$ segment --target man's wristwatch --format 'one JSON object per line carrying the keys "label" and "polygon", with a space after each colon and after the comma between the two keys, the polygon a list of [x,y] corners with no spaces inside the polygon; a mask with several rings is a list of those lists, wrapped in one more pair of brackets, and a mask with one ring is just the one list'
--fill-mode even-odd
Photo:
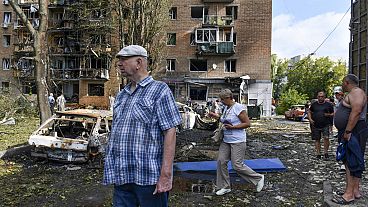
{"label": "man's wristwatch", "polygon": [[345,130],[346,135],[347,134],[351,134],[353,132],[349,130]]}

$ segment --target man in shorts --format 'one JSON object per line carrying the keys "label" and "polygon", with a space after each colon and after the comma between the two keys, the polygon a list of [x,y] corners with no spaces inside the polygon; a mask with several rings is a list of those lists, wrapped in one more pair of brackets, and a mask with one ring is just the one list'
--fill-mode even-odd
{"label": "man in shorts", "polygon": [[324,147],[324,159],[327,160],[329,156],[328,155],[328,151],[330,143],[329,140],[330,129],[329,131],[330,124],[330,120],[334,113],[333,105],[325,100],[326,96],[324,91],[319,91],[317,97],[317,101],[313,103],[308,111],[308,117],[310,124],[311,130],[312,140],[315,140],[315,146],[317,159],[321,159],[321,145],[320,141],[323,137]]}

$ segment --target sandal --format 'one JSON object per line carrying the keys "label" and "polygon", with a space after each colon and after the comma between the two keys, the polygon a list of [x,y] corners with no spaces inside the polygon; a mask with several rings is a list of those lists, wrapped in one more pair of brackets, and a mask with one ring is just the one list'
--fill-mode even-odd
{"label": "sandal", "polygon": [[[346,193],[342,190],[338,190],[334,193],[339,196],[345,195],[343,194]],[[355,199],[359,199],[363,197],[362,195],[360,196],[355,196]]]}
{"label": "sandal", "polygon": [[345,200],[342,196],[337,196],[333,198],[332,201],[333,202],[337,204],[343,205],[347,205],[353,203],[354,201],[354,199],[349,201]]}

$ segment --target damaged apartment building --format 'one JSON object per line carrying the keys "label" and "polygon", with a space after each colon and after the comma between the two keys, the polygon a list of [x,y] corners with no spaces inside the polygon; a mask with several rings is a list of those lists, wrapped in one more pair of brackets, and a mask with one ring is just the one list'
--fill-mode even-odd
{"label": "damaged apartment building", "polygon": [[188,0],[180,1],[174,0],[169,12],[170,18],[170,25],[167,31],[167,44],[166,67],[155,73],[170,86],[176,99],[182,102],[189,98],[193,101],[200,102],[217,99],[221,89],[228,88],[232,90],[235,95],[235,100],[244,104],[261,106],[264,116],[270,116],[272,85],[270,78],[272,0],[251,0],[247,1],[237,0]]}
{"label": "damaged apartment building", "polygon": [[[271,62],[271,38],[272,0],[172,0],[172,7],[168,10],[169,24],[166,28],[166,45],[162,52],[162,67],[151,72],[156,79],[166,82],[172,90],[177,101],[184,102],[190,98],[193,102],[204,103],[208,101],[217,99],[221,89],[229,88],[234,92],[236,101],[249,105],[261,106],[264,115],[269,117],[271,107],[272,85],[270,78]],[[109,24],[112,20],[111,6],[101,4],[92,5],[95,0],[91,0],[89,4],[78,4],[84,1],[70,0],[52,0],[49,6],[48,40],[51,87],[54,93],[63,91],[66,98],[70,101],[80,103],[107,102],[107,95],[115,95],[121,87],[122,81],[116,74],[113,58],[115,53],[120,49],[116,39],[112,36],[116,30]],[[32,39],[6,0],[0,7],[2,14],[2,49],[0,53],[3,68],[0,72],[0,85],[3,90],[13,90],[11,85],[18,85],[22,93],[36,93],[34,81],[34,73],[32,61]],[[36,28],[38,23],[38,6],[35,0],[19,0],[19,4]],[[105,99],[93,99],[97,96]]]}
{"label": "damaged apartment building", "polygon": [[[110,8],[99,1],[89,1],[87,5],[84,1],[68,0],[55,0],[50,2],[48,9],[49,14],[48,19],[48,29],[47,36],[49,75],[49,90],[56,95],[63,92],[68,102],[74,102],[84,105],[107,105],[107,98],[100,99],[110,91],[106,92],[105,84],[110,78],[111,63],[113,58],[111,40],[111,29],[112,31],[111,17],[112,17]],[[1,77],[2,91],[7,90],[15,93],[36,94],[35,73],[33,61],[33,41],[30,34],[22,22],[16,15],[12,8],[6,0],[4,0],[1,9],[3,14],[2,27],[3,46],[2,53],[2,73]],[[38,1],[32,0],[19,0],[18,3],[24,13],[35,29],[39,23],[39,12]],[[9,85],[18,86],[13,88]]]}

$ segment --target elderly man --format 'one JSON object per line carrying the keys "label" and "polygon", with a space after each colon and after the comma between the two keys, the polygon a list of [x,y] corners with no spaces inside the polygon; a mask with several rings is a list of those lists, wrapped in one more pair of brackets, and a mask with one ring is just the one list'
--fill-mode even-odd
{"label": "elderly man", "polygon": [[[344,77],[342,87],[343,91],[348,93],[339,105],[335,114],[334,122],[336,127],[339,131],[339,140],[348,141],[348,150],[346,159],[344,162],[346,170],[346,188],[344,194],[340,197],[335,197],[332,201],[339,204],[348,204],[362,197],[361,191],[359,189],[359,184],[364,168],[364,153],[366,145],[368,127],[366,123],[367,103],[366,95],[364,91],[358,87],[359,82],[358,77],[352,74],[349,74]],[[355,155],[354,159],[350,159],[351,154]],[[352,162],[355,164],[353,168]]]}
{"label": "elderly man", "polygon": [[147,68],[147,51],[143,47],[136,45],[130,45],[122,49],[116,56],[119,60],[118,65],[120,71],[123,76],[128,78],[130,81],[116,97],[113,112],[113,120],[111,134],[107,148],[106,153],[103,184],[114,184],[113,206],[127,206],[156,207],[168,206],[168,191],[172,189],[173,167],[172,169],[175,151],[176,133],[176,126],[181,123],[181,117],[170,89],[164,82],[156,81],[149,75]]}

